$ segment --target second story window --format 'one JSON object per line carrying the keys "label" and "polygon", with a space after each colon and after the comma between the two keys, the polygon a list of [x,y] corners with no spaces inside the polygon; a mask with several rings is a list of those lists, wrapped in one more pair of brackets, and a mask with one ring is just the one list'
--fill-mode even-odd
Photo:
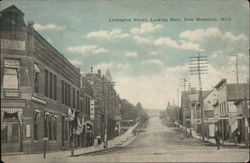
{"label": "second story window", "polygon": [[75,108],[75,88],[73,88],[73,108]]}
{"label": "second story window", "polygon": [[16,68],[6,68],[4,69],[3,84],[3,88],[8,89],[17,89],[19,88],[19,84],[18,73]]}
{"label": "second story window", "polygon": [[51,98],[52,100],[53,96],[53,75],[50,71],[49,76],[49,98]]}
{"label": "second story window", "polygon": [[20,64],[20,60],[16,59],[4,59],[4,66],[3,83],[3,88],[6,89],[19,89],[19,72]]}
{"label": "second story window", "polygon": [[79,111],[80,107],[79,104],[80,106],[79,97],[79,91],[77,91],[77,108]]}
{"label": "second story window", "polygon": [[53,80],[54,78],[54,95],[53,93],[54,97],[54,98],[52,99],[57,100],[57,78],[55,74]]}
{"label": "second story window", "polygon": [[45,77],[44,75],[45,79],[45,83],[44,81],[45,85],[44,89],[45,87],[45,96],[48,97],[48,82],[49,84],[48,79],[48,72],[49,71],[45,70]]}
{"label": "second story window", "polygon": [[64,89],[65,91],[64,86],[64,81],[62,79],[61,84],[61,101],[64,105],[65,102],[64,101]]}
{"label": "second story window", "polygon": [[34,72],[35,70],[34,79],[34,92],[39,93],[39,86],[40,80],[39,82],[40,78],[40,70],[37,64],[34,64]]}

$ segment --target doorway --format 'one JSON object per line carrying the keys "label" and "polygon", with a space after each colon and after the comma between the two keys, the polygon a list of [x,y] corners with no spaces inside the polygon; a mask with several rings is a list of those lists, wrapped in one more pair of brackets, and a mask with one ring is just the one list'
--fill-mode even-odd
{"label": "doorway", "polygon": [[1,143],[2,149],[1,149],[3,153],[14,152],[21,152],[21,130],[20,123],[18,121],[14,122],[13,121],[11,122],[2,122],[1,125]]}

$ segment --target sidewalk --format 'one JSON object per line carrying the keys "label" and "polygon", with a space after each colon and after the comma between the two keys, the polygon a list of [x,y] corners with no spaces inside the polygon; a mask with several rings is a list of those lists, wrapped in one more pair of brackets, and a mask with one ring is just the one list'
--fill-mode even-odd
{"label": "sidewalk", "polygon": [[[195,130],[188,128],[186,128],[181,125],[177,124],[178,127],[184,131],[190,133],[190,129],[191,131],[192,137],[196,138],[197,139],[202,140],[202,136],[201,138],[200,134],[196,133]],[[247,146],[244,144],[239,144],[235,145],[233,142],[225,141],[223,142],[225,143],[221,143],[225,146],[232,146],[240,148],[243,148]],[[205,141],[212,144],[216,144],[216,142],[214,138],[209,138],[205,137]]]}
{"label": "sidewalk", "polygon": [[[69,158],[71,155],[71,151],[69,150],[65,150],[67,151],[55,151],[46,153],[46,159],[43,159],[43,154],[42,152],[38,154],[25,154],[21,153],[9,154],[2,154],[2,160],[9,163],[10,162],[27,162],[27,160],[34,160],[31,162],[41,162],[50,160],[55,161],[56,158],[58,162],[58,157],[61,160]],[[137,136],[134,136],[133,131],[136,127],[139,124],[137,123],[129,129],[123,134],[113,139],[108,141],[108,148],[104,148],[104,143],[102,143],[99,145],[89,147],[79,148],[74,150],[74,156],[101,151],[109,149],[116,147],[122,147],[127,145],[132,142],[135,138]]]}

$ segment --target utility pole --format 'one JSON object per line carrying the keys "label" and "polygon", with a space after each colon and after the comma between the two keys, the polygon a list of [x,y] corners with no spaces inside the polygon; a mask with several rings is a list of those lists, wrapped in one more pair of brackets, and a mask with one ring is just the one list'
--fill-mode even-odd
{"label": "utility pole", "polygon": [[179,108],[179,89],[177,89],[177,105]]}
{"label": "utility pole", "polygon": [[234,56],[236,57],[236,82],[237,86],[236,95],[238,96],[236,96],[238,100],[239,98],[239,84],[238,71],[238,55]]}
{"label": "utility pole", "polygon": [[[184,79],[180,79],[179,82],[179,87],[183,87],[183,93],[185,93],[186,89],[186,85],[188,85],[188,82],[186,78],[182,78]],[[182,127],[183,129],[183,125],[184,127],[185,125],[187,130],[186,122],[185,113],[186,115],[185,110],[185,108],[182,108],[182,99],[181,97],[181,101],[182,115]],[[182,94],[181,92],[181,96],[182,98]]]}
{"label": "utility pole", "polygon": [[[104,96],[104,107],[105,105],[104,110],[104,148],[107,148],[108,146],[108,134],[107,136],[108,130],[108,99],[110,102],[111,97],[109,93],[110,89],[110,84],[114,83],[116,82],[108,81],[110,80],[104,81],[104,78],[101,79],[103,80],[99,83],[102,83],[102,87]],[[105,93],[106,91],[104,89],[104,85],[106,88],[106,84],[108,84],[107,87],[107,94]],[[106,96],[109,95],[109,97]]]}
{"label": "utility pole", "polygon": [[201,129],[202,141],[204,141],[204,116],[203,100],[202,91],[202,86],[201,75],[203,74],[207,74],[208,68],[207,63],[208,65],[208,61],[207,56],[201,56],[199,52],[198,56],[194,57],[190,57],[190,71],[191,75],[198,75],[199,83],[199,100],[201,112]]}
{"label": "utility pole", "polygon": [[188,84],[188,82],[186,78],[182,78],[184,79],[180,79],[179,84],[180,87],[183,87],[183,91],[186,91],[186,87]]}

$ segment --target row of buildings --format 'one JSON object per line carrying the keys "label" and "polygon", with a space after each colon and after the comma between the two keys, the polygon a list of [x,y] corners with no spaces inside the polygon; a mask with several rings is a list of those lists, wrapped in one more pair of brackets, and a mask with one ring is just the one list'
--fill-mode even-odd
{"label": "row of buildings", "polygon": [[202,116],[201,106],[200,102],[202,101],[203,111],[203,118],[204,126],[203,133],[206,138],[213,138],[214,136],[215,126],[217,126],[222,136],[222,141],[234,141],[236,136],[238,135],[238,142],[248,144],[250,136],[250,110],[249,83],[228,83],[226,79],[223,79],[217,83],[212,90],[206,91],[202,91],[202,100],[200,100],[200,92],[190,86],[187,91],[182,91],[181,96],[181,107],[178,107],[169,105],[166,110],[169,122],[177,122],[183,125],[184,128],[190,128],[195,130],[198,134],[202,135],[202,121],[201,114]]}
{"label": "row of buildings", "polygon": [[121,100],[114,87],[110,73],[107,71],[105,75],[101,75],[101,70],[94,72],[92,67],[88,74],[81,75],[80,70],[75,67],[58,51],[35,30],[32,23],[25,24],[24,19],[24,13],[14,6],[5,9],[0,13],[1,41],[1,152],[23,152],[28,153],[42,151],[44,147],[44,141],[47,141],[47,150],[60,150],[69,149],[72,141],[76,147],[84,147],[92,145],[96,142],[96,138],[100,138],[103,142],[105,134],[107,139],[111,139],[119,134],[121,117],[120,108],[120,104]]}

